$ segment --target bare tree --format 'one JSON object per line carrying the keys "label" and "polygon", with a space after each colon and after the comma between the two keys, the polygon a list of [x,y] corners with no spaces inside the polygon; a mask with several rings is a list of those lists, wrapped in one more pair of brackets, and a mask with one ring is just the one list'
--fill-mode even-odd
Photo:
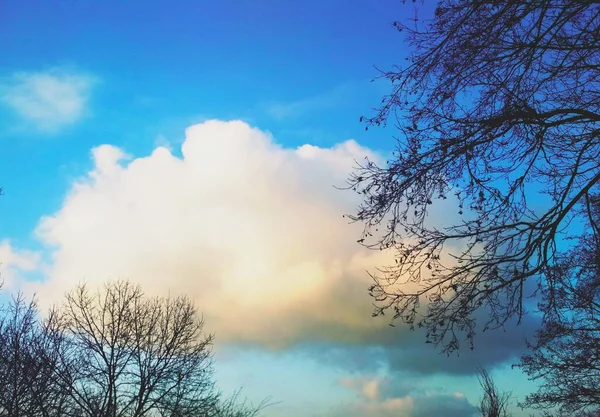
{"label": "bare tree", "polygon": [[141,288],[126,281],[109,282],[103,290],[93,293],[83,284],[67,295],[60,315],[69,346],[62,356],[69,379],[62,380],[73,401],[72,413],[79,416],[136,417],[151,415],[168,416],[210,416],[217,409],[219,398],[212,381],[211,337],[203,334],[203,320],[190,300],[184,297],[170,298],[145,298]]}
{"label": "bare tree", "polygon": [[[522,357],[520,367],[533,379],[541,382],[537,392],[527,397],[524,405],[539,408],[557,408],[566,415],[600,415],[600,234],[592,228],[580,237],[576,246],[567,253],[559,257],[556,263],[547,271],[553,285],[543,289],[540,307],[543,316],[543,324],[531,345],[531,353]],[[600,198],[595,197],[592,212],[596,220],[596,224],[600,224]]]}
{"label": "bare tree", "polygon": [[480,403],[479,410],[483,417],[511,417],[507,410],[510,397],[510,393],[501,393],[496,386],[490,374],[485,369],[480,368],[478,372],[478,379],[483,390],[483,397]]}
{"label": "bare tree", "polygon": [[0,416],[21,417],[56,417],[60,416],[129,417],[153,416],[176,417],[253,417],[270,404],[268,397],[256,407],[246,401],[238,402],[240,391],[226,399],[214,388],[211,350],[212,336],[203,334],[203,320],[190,300],[184,297],[146,298],[140,287],[125,281],[110,282],[100,291],[92,292],[83,284],[67,294],[63,307],[52,309],[44,320],[40,319],[35,300],[27,303],[21,294],[16,295],[8,305],[0,307],[0,374],[3,379],[0,385]]}
{"label": "bare tree", "polygon": [[0,373],[3,379],[0,385],[0,416],[28,417],[39,416],[45,417],[62,415],[68,397],[55,378],[57,369],[61,340],[59,334],[51,330],[54,318],[52,314],[41,324],[35,299],[27,303],[22,294],[17,294],[8,305],[0,322]]}
{"label": "bare tree", "polygon": [[28,384],[34,379],[31,370],[33,363],[33,356],[29,350],[29,343],[33,337],[33,333],[35,326],[35,306],[31,304],[27,305],[21,295],[13,299],[0,325],[0,369],[4,379],[0,393],[0,414],[5,415],[33,415],[35,411]]}
{"label": "bare tree", "polygon": [[[395,320],[427,328],[427,339],[449,352],[459,347],[459,339],[465,336],[472,346],[476,329],[501,326],[514,316],[520,320],[525,313],[528,288],[553,287],[553,276],[543,272],[556,261],[562,239],[569,234],[569,226],[598,227],[590,222],[590,196],[599,191],[600,169],[600,10],[599,1],[540,0],[536,1],[440,0],[430,20],[394,24],[412,48],[405,64],[381,74],[394,85],[373,117],[364,119],[368,126],[383,125],[393,116],[399,133],[396,152],[384,167],[368,160],[357,168],[348,184],[362,195],[363,202],[351,219],[366,225],[359,242],[376,249],[395,249],[397,262],[373,274],[374,283],[370,291],[376,302],[375,316],[391,310]],[[431,208],[448,198],[456,199],[456,216],[445,215],[436,227],[430,216]],[[481,308],[487,309],[487,319],[479,326],[475,313]]]}
{"label": "bare tree", "polygon": [[261,410],[274,404],[269,396],[263,400],[256,406],[250,403],[246,400],[240,401],[240,396],[241,390],[238,390],[230,397],[221,401],[218,406],[216,412],[211,416],[218,417],[254,417],[258,415]]}

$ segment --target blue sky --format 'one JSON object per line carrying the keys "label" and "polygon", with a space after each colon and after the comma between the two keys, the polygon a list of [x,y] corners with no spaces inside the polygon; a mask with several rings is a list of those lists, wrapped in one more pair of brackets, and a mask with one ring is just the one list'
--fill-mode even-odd
{"label": "blue sky", "polygon": [[387,416],[470,415],[480,396],[473,370],[477,362],[494,369],[499,384],[519,398],[530,388],[525,378],[509,366],[521,350],[523,331],[483,337],[475,353],[461,352],[461,358],[444,358],[424,344],[422,337],[371,318],[365,270],[385,263],[388,255],[367,253],[355,242],[359,231],[340,218],[357,204],[356,196],[332,188],[343,183],[355,160],[368,155],[382,161],[393,146],[392,129],[366,130],[357,120],[377,105],[388,86],[370,80],[377,74],[372,65],[384,68],[403,60],[406,50],[390,23],[413,15],[414,7],[395,0],[263,0],[177,1],[55,0],[51,1],[7,0],[0,3],[0,181],[5,193],[0,200],[2,273],[8,290],[37,291],[41,302],[54,303],[67,288],[82,280],[97,282],[119,275],[140,281],[149,292],[180,291],[194,297],[217,338],[217,376],[219,385],[228,393],[243,385],[245,394],[255,402],[270,395],[278,404],[264,411],[264,416]]}

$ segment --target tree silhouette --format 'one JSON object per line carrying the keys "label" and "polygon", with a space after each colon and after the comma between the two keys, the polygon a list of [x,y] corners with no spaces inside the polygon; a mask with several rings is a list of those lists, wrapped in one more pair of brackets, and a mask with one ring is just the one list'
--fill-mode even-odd
{"label": "tree silhouette", "polygon": [[65,388],[69,389],[81,415],[114,417],[121,416],[143,416],[151,412],[175,416],[195,416],[217,407],[218,397],[213,390],[210,347],[213,338],[202,334],[203,323],[191,301],[186,298],[145,298],[140,287],[125,281],[115,281],[106,285],[103,291],[91,293],[84,284],[67,294],[64,306],[60,311],[62,325],[69,341],[69,348],[63,357],[72,377]]}
{"label": "tree silhouette", "polygon": [[511,417],[507,410],[510,394],[508,393],[500,393],[491,376],[483,367],[478,370],[478,378],[480,385],[483,390],[483,396],[478,409],[483,417]]}
{"label": "tree silhouette", "polygon": [[0,389],[0,416],[41,417],[63,416],[67,402],[67,394],[56,380],[59,367],[59,356],[62,340],[61,335],[52,329],[55,318],[51,313],[43,325],[39,320],[36,300],[26,303],[22,294],[17,294],[9,303],[0,322],[0,373],[3,379]]}
{"label": "tree silhouette", "polygon": [[[427,339],[447,352],[457,349],[463,336],[472,344],[476,329],[501,326],[514,316],[520,320],[525,313],[528,288],[553,288],[555,276],[544,272],[556,262],[563,238],[569,235],[569,227],[598,228],[590,220],[590,198],[599,189],[600,171],[600,11],[599,2],[550,0],[507,2],[491,0],[441,0],[430,20],[395,24],[412,49],[406,63],[380,75],[394,85],[373,117],[363,119],[368,127],[386,124],[392,117],[399,132],[396,151],[384,167],[369,160],[357,167],[348,184],[362,195],[362,203],[350,219],[364,224],[365,229],[359,241],[373,249],[391,249],[397,252],[396,263],[373,273],[374,283],[369,291],[376,301],[375,316],[391,311],[395,320],[427,328]],[[484,307],[487,311],[485,323],[478,324],[475,313]],[[432,220],[431,210],[438,205],[447,211]],[[455,203],[456,214],[448,213],[446,199]]]}
{"label": "tree silhouette", "polygon": [[[540,309],[543,314],[543,324],[531,345],[532,352],[522,358],[520,366],[531,378],[541,382],[537,392],[527,398],[523,405],[540,408],[558,407],[566,415],[600,415],[600,234],[592,228],[580,237],[576,246],[561,257],[547,272],[553,285],[542,290]],[[595,224],[600,224],[600,199],[596,197],[593,201]]]}
{"label": "tree silhouette", "polygon": [[15,296],[0,320],[0,374],[4,378],[0,387],[0,416],[21,417],[52,417],[57,416],[88,417],[252,417],[269,404],[266,400],[255,406],[238,401],[239,392],[229,398],[223,398],[214,386],[211,348],[212,336],[203,334],[204,321],[191,301],[185,297],[145,297],[141,288],[127,281],[108,282],[101,291],[92,292],[82,284],[66,295],[63,305],[50,311],[46,319],[40,319],[35,301],[26,303],[22,295]]}

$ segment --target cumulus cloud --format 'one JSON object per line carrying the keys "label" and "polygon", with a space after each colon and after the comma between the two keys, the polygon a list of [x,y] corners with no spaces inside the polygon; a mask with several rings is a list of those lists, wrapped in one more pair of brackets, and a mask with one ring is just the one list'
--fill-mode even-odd
{"label": "cumulus cloud", "polygon": [[459,392],[450,394],[442,392],[421,391],[406,383],[388,378],[344,378],[339,381],[339,385],[354,391],[358,394],[356,400],[348,404],[343,405],[333,412],[333,416],[396,417],[429,417],[433,416],[468,417],[477,415],[477,408],[471,404],[463,394]]}
{"label": "cumulus cloud", "polygon": [[94,77],[77,72],[60,69],[52,69],[47,71],[35,72],[19,72],[15,73],[0,85],[0,102],[14,111],[23,121],[39,130],[47,132],[54,132],[77,122],[86,114],[91,88],[96,81]]}
{"label": "cumulus cloud", "polygon": [[163,147],[158,147],[148,156],[134,158],[110,144],[93,149],[94,168],[72,186],[61,209],[41,221],[37,233],[42,242],[52,249],[52,265],[49,280],[31,287],[52,302],[78,282],[100,283],[109,278],[125,277],[140,282],[149,293],[185,293],[194,298],[220,342],[250,342],[272,347],[281,347],[310,338],[357,343],[379,326],[370,316],[371,308],[366,289],[369,283],[365,270],[389,261],[389,254],[368,251],[355,244],[359,229],[348,225],[342,214],[354,208],[358,201],[353,193],[337,191],[333,186],[343,184],[355,159],[378,156],[350,140],[328,149],[305,145],[295,149],[283,148],[268,134],[239,121],[226,122],[210,121],[188,128],[179,158]]}
{"label": "cumulus cloud", "polygon": [[[92,150],[93,169],[72,185],[59,211],[42,219],[37,230],[38,237],[51,252],[51,263],[46,281],[27,284],[27,288],[40,294],[40,303],[53,303],[80,281],[96,285],[110,278],[126,278],[139,282],[149,294],[186,294],[193,298],[207,320],[207,330],[216,331],[217,343],[258,346],[271,349],[306,348],[311,356],[347,367],[382,367],[422,373],[448,372],[457,373],[474,372],[477,362],[485,366],[513,358],[517,339],[499,336],[482,348],[452,360],[423,345],[423,335],[411,332],[405,327],[389,328],[385,319],[371,317],[372,308],[367,289],[371,282],[365,271],[393,262],[391,251],[369,251],[356,243],[361,225],[350,225],[341,215],[353,211],[359,202],[357,194],[336,190],[333,185],[343,185],[355,161],[366,157],[377,161],[381,157],[351,140],[327,148],[305,145],[293,149],[280,146],[271,136],[240,121],[223,122],[214,120],[188,127],[179,157],[160,145],[148,156],[134,157],[116,147],[104,144]],[[372,385],[365,389],[375,398],[380,387]]]}

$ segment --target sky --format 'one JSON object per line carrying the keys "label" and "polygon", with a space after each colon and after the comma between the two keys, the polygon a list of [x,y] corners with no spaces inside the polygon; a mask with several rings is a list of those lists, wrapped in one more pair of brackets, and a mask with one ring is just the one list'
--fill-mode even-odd
{"label": "sky", "polygon": [[261,412],[264,417],[355,416],[382,417],[474,416],[481,395],[475,374],[478,364],[490,370],[500,388],[511,391],[514,416],[529,415],[515,406],[533,387],[519,371],[512,368],[536,324],[530,320],[508,332],[489,332],[476,339],[475,351],[464,350],[449,358],[424,343],[424,336],[402,327],[389,328],[387,318],[372,318],[368,271],[392,261],[393,253],[366,250],[357,243],[361,225],[351,224],[341,215],[353,212],[360,201],[357,195],[334,187],[343,186],[356,163],[366,157],[383,163],[394,147],[393,128],[365,130],[358,117],[370,114],[390,88],[382,81],[370,81],[382,70],[402,62],[408,51],[391,23],[414,16],[414,6],[397,0],[152,0],[36,0],[1,0],[0,5],[0,167],[0,261],[5,293],[20,291],[36,295],[43,308],[59,301],[65,292],[82,281],[97,285],[111,278],[125,278],[141,283],[148,294],[187,294],[205,315],[207,331],[215,333],[216,384],[227,394],[241,387],[243,396],[256,403],[269,396],[275,404]]}

